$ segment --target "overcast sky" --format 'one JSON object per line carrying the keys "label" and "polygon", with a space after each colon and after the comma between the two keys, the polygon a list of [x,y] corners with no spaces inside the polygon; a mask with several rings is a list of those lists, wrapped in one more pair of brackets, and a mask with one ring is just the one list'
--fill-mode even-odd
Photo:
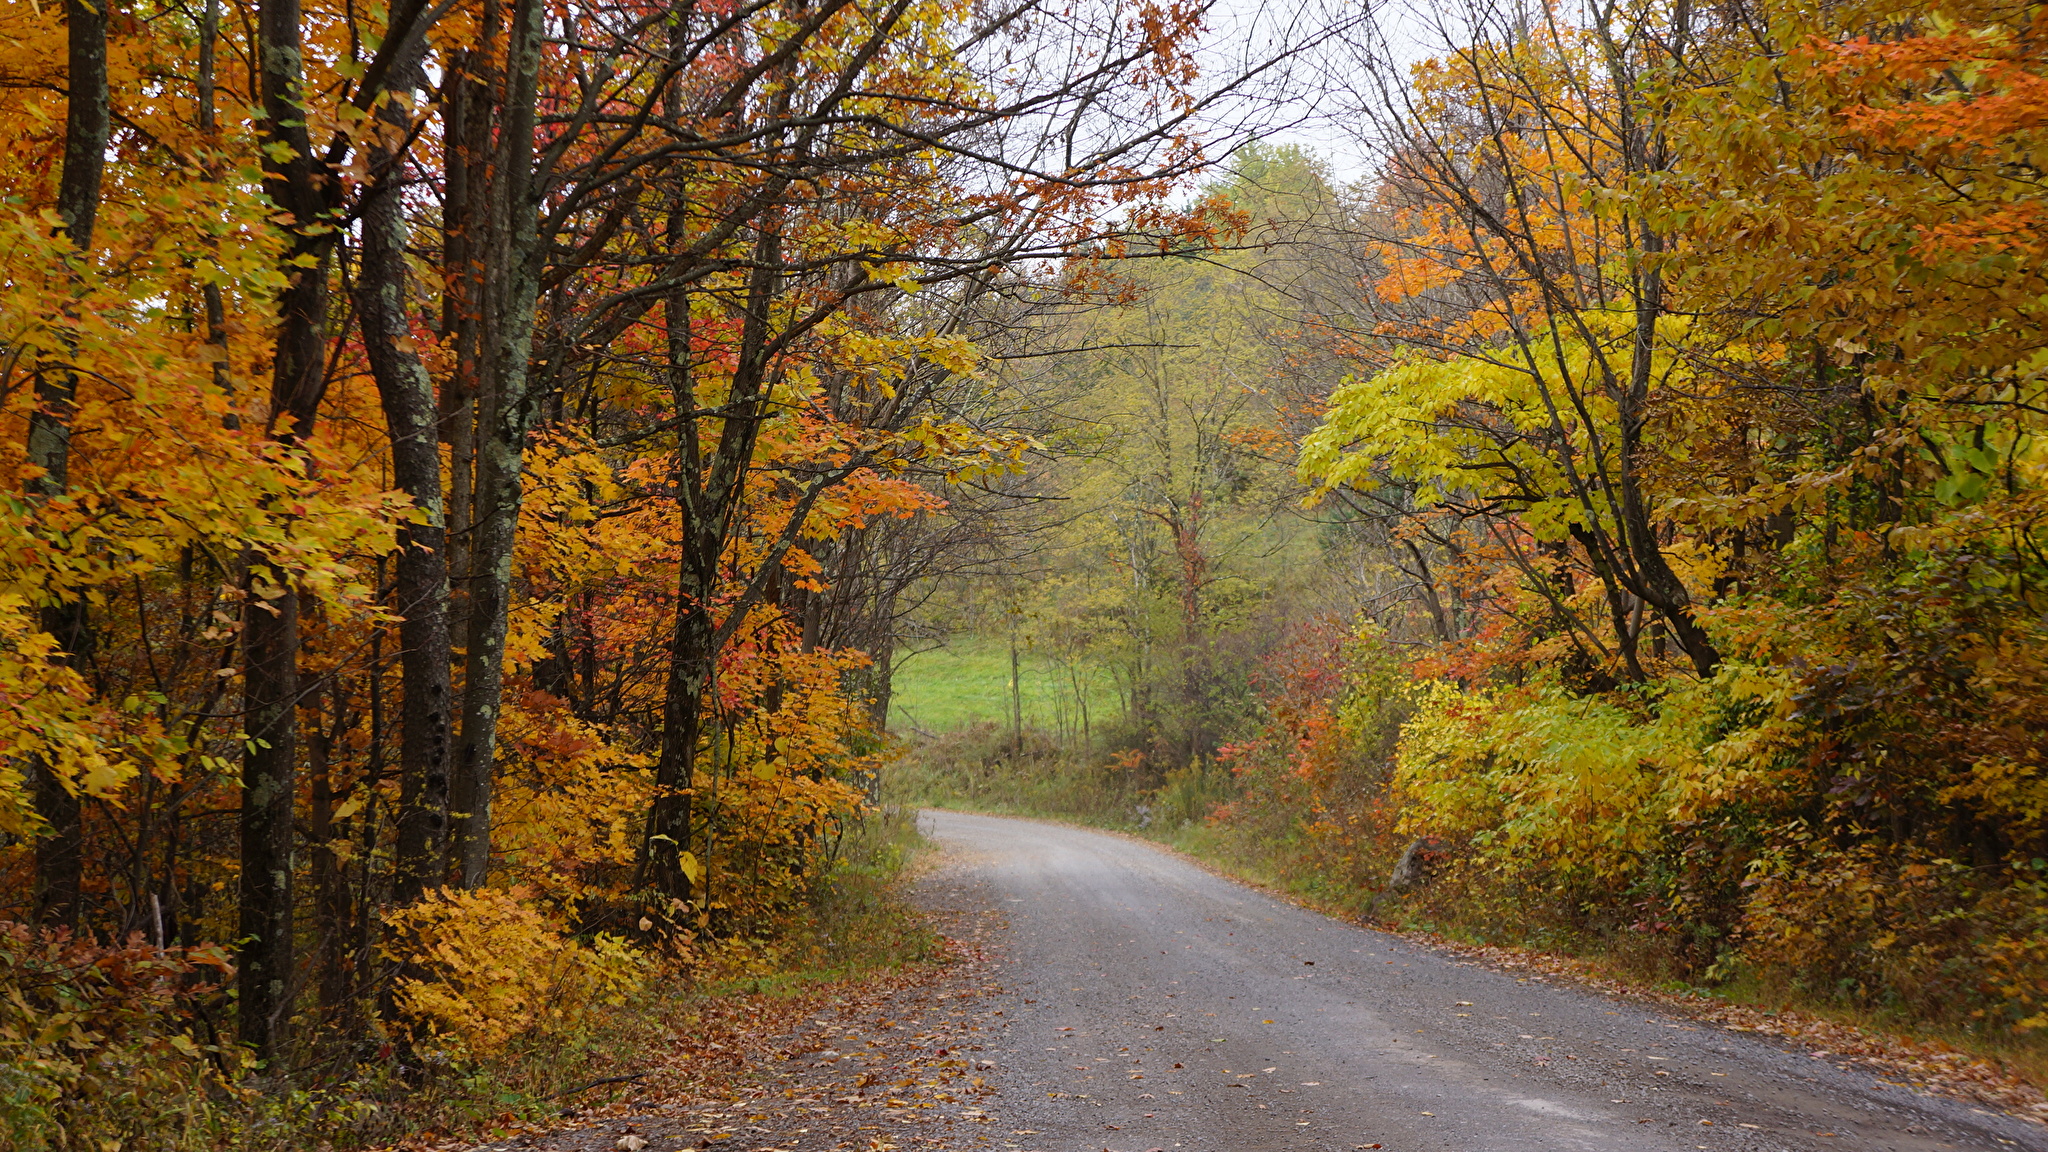
{"label": "overcast sky", "polygon": [[[1340,181],[1349,182],[1368,176],[1373,167],[1370,137],[1357,113],[1375,83],[1402,83],[1411,64],[1434,54],[1430,45],[1440,44],[1444,6],[1419,6],[1412,0],[1392,0],[1368,5],[1360,0],[1220,0],[1212,10],[1203,68],[1219,77],[1251,61],[1291,50],[1298,54],[1284,78],[1274,80],[1257,138],[1269,143],[1302,145],[1324,159]],[[1342,28],[1341,37],[1319,36],[1319,29]],[[1380,63],[1368,64],[1365,45]]]}

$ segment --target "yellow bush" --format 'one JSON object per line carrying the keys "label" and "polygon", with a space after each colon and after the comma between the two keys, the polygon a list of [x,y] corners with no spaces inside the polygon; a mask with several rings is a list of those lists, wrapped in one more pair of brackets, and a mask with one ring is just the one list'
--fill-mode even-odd
{"label": "yellow bush", "polygon": [[1659,733],[1620,708],[1599,698],[1573,697],[1553,686],[1499,693],[1468,692],[1442,682],[1430,687],[1413,719],[1403,727],[1395,782],[1411,803],[1403,819],[1403,831],[1434,834],[1474,843],[1484,857],[1505,868],[1536,866],[1608,879],[1623,876],[1663,832]]}
{"label": "yellow bush", "polygon": [[648,962],[619,938],[599,933],[588,945],[568,936],[561,924],[519,890],[487,889],[465,892],[441,890],[388,917],[394,939],[389,952],[416,974],[401,981],[396,998],[401,1009],[459,1056],[486,1058],[515,1042],[561,1039],[587,1029],[600,1005],[619,1006],[644,986]]}
{"label": "yellow bush", "polygon": [[[1654,705],[1635,710],[1621,697],[1574,697],[1553,683],[1480,691],[1433,683],[1402,733],[1395,781],[1404,805],[1401,830],[1447,837],[1468,846],[1466,857],[1527,916],[1533,890],[1554,893],[1547,910],[1571,920],[1576,900],[1637,931],[1670,932],[1674,951],[1696,964],[1736,960],[1824,999],[1905,1010],[1927,1018],[1964,1016],[2023,1033],[2048,1027],[2048,864],[2016,852],[2004,860],[1962,859],[1954,848],[1890,836],[1861,822],[1853,765],[1817,770],[1815,750],[1840,733],[1810,704],[1801,712],[1800,682],[1788,671],[1727,662],[1711,680],[1666,681]],[[2034,760],[2013,756],[1979,758],[1936,793],[1939,815],[1985,813],[2022,843],[2048,808]],[[1816,821],[1798,810],[1816,794],[1841,794],[1841,808]],[[1922,755],[1913,761],[1930,778],[1937,768]]]}
{"label": "yellow bush", "polygon": [[1843,999],[1896,1005],[1928,1015],[1961,1008],[1972,1017],[2023,1032],[2048,1027],[2048,878],[2000,869],[1981,869],[1913,847],[1866,843],[1844,847],[1797,825],[1752,864],[1743,928],[1743,957],[1763,971],[1789,974],[1811,991]]}

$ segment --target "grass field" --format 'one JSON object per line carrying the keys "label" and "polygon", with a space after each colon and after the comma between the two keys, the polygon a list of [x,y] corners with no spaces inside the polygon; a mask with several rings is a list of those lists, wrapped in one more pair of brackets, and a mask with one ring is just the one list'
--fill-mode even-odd
{"label": "grass field", "polygon": [[[951,731],[982,721],[1008,724],[1011,708],[1009,647],[1004,638],[956,637],[948,646],[912,657],[897,669],[893,683],[891,726],[906,734]],[[1027,649],[1019,654],[1022,708],[1025,725],[1052,731],[1080,731],[1081,720],[1071,673],[1057,662]],[[1080,688],[1091,720],[1098,723],[1120,714],[1121,702],[1106,669],[1083,665]]]}

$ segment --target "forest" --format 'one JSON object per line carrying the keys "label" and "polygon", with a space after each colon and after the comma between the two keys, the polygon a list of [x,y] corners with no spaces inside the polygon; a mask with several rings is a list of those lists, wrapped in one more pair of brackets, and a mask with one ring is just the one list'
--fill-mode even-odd
{"label": "forest", "polygon": [[[1003,579],[940,580],[903,633],[893,721],[910,744],[893,777],[909,801],[1082,820],[1154,837],[1329,909],[1468,939],[1590,956],[1647,983],[1934,1034],[2037,1070],[2048,1018],[2048,794],[2042,761],[2042,411],[2044,13],[2039,8],[1755,5],[1545,11],[1469,3],[1432,25],[1347,31],[1336,127],[1304,145],[1254,143],[1200,185],[1241,214],[1222,243],[1133,269],[1138,301],[1075,319],[1094,358],[1053,360],[1038,376],[1059,413],[1034,480],[1044,501],[997,542]],[[1404,854],[1425,864],[1427,884],[1389,884]]]}
{"label": "forest", "polygon": [[[1361,915],[1560,949],[1606,948],[1688,987],[1755,989],[2035,1052],[2048,1024],[2048,448],[2032,438],[2048,420],[2048,8],[2027,4],[1648,0],[1548,7],[1461,0],[1430,16],[1151,0],[639,0],[592,6],[554,0],[20,0],[0,10],[0,634],[0,1143],[25,1149],[365,1146],[548,1103],[684,991],[797,963],[838,964],[867,932],[829,921],[851,882],[890,869],[905,808],[924,803],[1059,815],[1130,828],[1263,868]],[[1428,884],[1388,890],[1403,852],[1427,860]]]}

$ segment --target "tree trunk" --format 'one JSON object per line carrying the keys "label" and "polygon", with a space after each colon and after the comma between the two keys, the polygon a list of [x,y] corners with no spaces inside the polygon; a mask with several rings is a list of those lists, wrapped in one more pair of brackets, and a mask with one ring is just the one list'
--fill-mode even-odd
{"label": "tree trunk", "polygon": [[871,642],[868,651],[871,673],[867,679],[870,690],[869,714],[872,726],[879,734],[887,729],[893,693],[894,641],[894,625],[884,616],[882,629],[877,638]]}
{"label": "tree trunk", "polygon": [[1412,540],[1403,540],[1403,545],[1416,565],[1414,574],[1426,608],[1432,620],[1432,626],[1439,640],[1447,643],[1455,639],[1454,629],[1441,597],[1437,591],[1429,564],[1419,548]]}
{"label": "tree trunk", "polygon": [[290,576],[269,565],[252,566],[245,622],[245,733],[247,744],[242,773],[243,794],[240,814],[241,866],[237,934],[242,940],[238,956],[238,1027],[241,1040],[266,1061],[275,1061],[286,1039],[294,964],[293,925],[294,913],[293,802],[296,789],[298,600],[288,583]]}
{"label": "tree trunk", "polygon": [[328,727],[319,689],[311,690],[308,701],[316,719],[306,737],[309,786],[307,838],[312,850],[311,873],[317,942],[314,968],[318,975],[318,1002],[325,1025],[332,1028],[339,1024],[351,994],[347,964],[350,899],[344,862],[332,844],[344,832],[337,826],[336,811],[347,794],[337,792],[332,758],[336,739],[346,731],[347,700],[338,687],[333,694],[333,727]]}
{"label": "tree trunk", "polygon": [[[715,640],[711,617],[694,594],[699,582],[692,573],[694,566],[685,561],[679,584],[678,608],[670,645],[670,661],[665,688],[661,750],[656,773],[656,790],[637,867],[636,884],[651,887],[679,901],[692,899],[694,884],[686,859],[692,852],[691,828],[695,756],[702,729],[702,701],[715,667]],[[706,650],[714,653],[710,661],[701,657]]]}
{"label": "tree trunk", "polygon": [[[1618,471],[1620,479],[1622,538],[1639,577],[1636,593],[1658,610],[1701,677],[1712,677],[1721,657],[1693,615],[1688,591],[1663,554],[1650,520],[1648,504],[1643,497],[1636,462],[1641,451],[1650,379],[1654,368],[1655,324],[1662,314],[1663,288],[1660,272],[1642,272],[1637,288],[1636,321],[1628,384],[1621,392],[1617,415],[1620,432]],[[1641,245],[1647,253],[1662,252],[1661,237],[1645,228]]]}
{"label": "tree trunk", "polygon": [[[260,559],[251,564],[244,629],[245,751],[242,780],[238,995],[238,1025],[243,1042],[273,1066],[286,1041],[294,981],[294,870],[293,803],[297,786],[299,602],[291,573]],[[281,267],[289,280],[280,295],[271,395],[270,432],[279,441],[294,448],[310,437],[325,388],[326,315],[335,189],[312,154],[303,104],[301,8],[297,0],[264,0],[258,20],[262,137],[269,163],[264,173],[264,192],[290,221],[291,237]]]}
{"label": "tree trunk", "polygon": [[[240,917],[239,922],[238,1014],[241,1039],[267,1061],[276,1058],[286,1038],[294,969],[294,798],[297,786],[299,677],[295,663],[299,648],[299,600],[292,573],[261,559],[251,563],[244,620],[246,749],[242,772]],[[327,253],[321,250],[313,267],[300,268],[283,295],[273,386],[273,413],[291,422],[280,438],[294,445],[311,431],[324,373]]]}
{"label": "tree trunk", "polygon": [[[356,297],[365,349],[387,421],[394,483],[412,499],[424,518],[401,528],[395,565],[394,589],[399,625],[401,686],[399,766],[400,792],[393,876],[393,901],[410,904],[438,879],[446,849],[451,742],[452,666],[447,551],[438,435],[439,417],[432,379],[415,350],[407,308],[406,227],[402,194],[404,158],[378,152],[371,163],[385,174],[363,212],[363,248]],[[394,91],[410,93],[416,85],[412,77],[394,84]],[[404,120],[395,106],[387,106],[386,118]]]}
{"label": "tree trunk", "polygon": [[[442,336],[452,351],[453,367],[439,397],[440,435],[450,452],[446,501],[446,561],[450,586],[449,628],[451,639],[468,635],[467,596],[474,515],[476,404],[482,368],[482,239],[489,213],[483,199],[489,187],[490,117],[489,53],[480,50],[460,52],[450,61],[443,99],[444,163]],[[480,41],[490,45],[501,32],[502,6],[494,0],[485,0]]]}
{"label": "tree trunk", "polygon": [[[692,850],[691,831],[695,752],[701,733],[702,698],[715,670],[715,661],[703,661],[701,653],[715,648],[715,624],[707,608],[716,589],[716,559],[706,566],[701,551],[691,546],[701,465],[701,442],[693,414],[697,406],[691,304],[687,290],[677,286],[663,300],[668,382],[673,409],[682,426],[671,467],[671,485],[677,499],[683,546],[678,558],[675,616],[669,646],[656,789],[636,870],[636,885],[650,885],[678,900],[690,900],[695,888],[685,862]],[[672,247],[686,241],[684,195],[677,193],[668,207],[667,239]],[[671,92],[669,111],[676,115],[675,97]]]}
{"label": "tree trunk", "polygon": [[[713,677],[722,640],[709,608],[719,591],[719,564],[733,529],[762,423],[768,390],[768,315],[775,298],[781,250],[776,221],[763,224],[756,245],[731,388],[722,407],[725,417],[707,462],[701,454],[694,389],[690,386],[687,335],[669,344],[670,371],[677,374],[676,409],[683,428],[672,480],[680,517],[677,616],[670,643],[661,756],[657,766],[655,790],[636,863],[636,883],[649,884],[672,899],[689,900],[694,888],[682,860],[690,845],[691,795],[702,695]],[[758,584],[726,605],[728,629],[744,616],[762,591]],[[671,324],[688,316],[687,294],[676,290],[669,299]],[[778,563],[779,552],[763,562]]]}
{"label": "tree trunk", "polygon": [[1009,643],[1010,692],[1012,737],[1011,742],[1013,755],[1021,758],[1023,750],[1021,692],[1021,673],[1018,643],[1017,612],[1014,606],[1010,612]]}
{"label": "tree trunk", "polygon": [[530,366],[542,266],[533,160],[537,91],[543,34],[539,0],[516,0],[509,25],[501,124],[489,198],[492,265],[485,286],[483,396],[477,435],[477,472],[461,735],[451,793],[453,824],[450,868],[461,887],[479,887],[487,876],[496,733],[502,706],[503,671],[516,535],[522,500],[523,454],[535,407]]}
{"label": "tree trunk", "polygon": [[[65,149],[56,208],[64,231],[82,258],[91,251],[110,129],[107,69],[107,10],[79,0],[67,0],[67,104]],[[74,783],[62,779],[39,758],[29,765],[36,807],[49,830],[36,849],[36,916],[45,925],[76,927],[82,888],[83,844],[80,807]],[[67,489],[72,416],[78,381],[69,371],[40,374],[36,383],[36,407],[29,420],[26,460],[44,471],[27,486],[32,498],[60,497]],[[89,640],[85,602],[71,598],[68,590],[40,611],[40,628],[57,640],[62,661],[77,662]]]}
{"label": "tree trunk", "polygon": [[95,5],[85,0],[67,0],[67,100],[65,153],[56,208],[68,236],[81,252],[90,251],[100,198],[110,125],[107,61],[107,5]]}
{"label": "tree trunk", "polygon": [[[196,125],[211,144],[217,144],[216,73],[216,49],[220,12],[220,0],[206,0],[201,14],[198,31]],[[216,387],[233,402],[234,388],[227,356],[226,316],[223,296],[218,284],[210,281],[200,287],[208,342],[216,351],[212,374]],[[240,429],[240,414],[231,408],[222,418],[224,427],[233,430]]]}

